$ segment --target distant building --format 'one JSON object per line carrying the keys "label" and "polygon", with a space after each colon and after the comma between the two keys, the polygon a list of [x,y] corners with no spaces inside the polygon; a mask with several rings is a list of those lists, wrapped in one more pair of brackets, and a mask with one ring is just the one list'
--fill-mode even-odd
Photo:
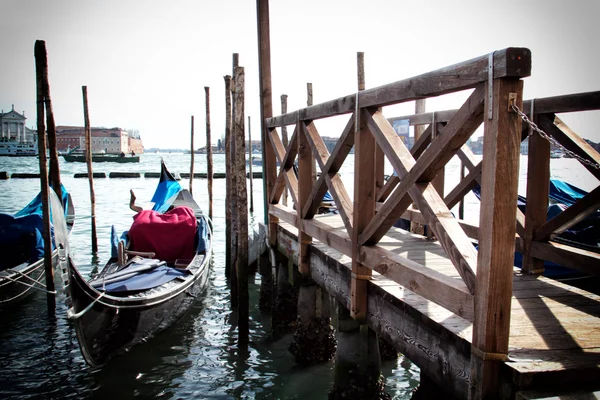
{"label": "distant building", "polygon": [[37,137],[36,132],[30,129],[25,126],[26,117],[24,112],[20,113],[16,112],[13,105],[11,111],[5,113],[3,109],[0,113],[0,120],[1,136],[2,140],[13,141],[23,143],[37,143]]}
{"label": "distant building", "polygon": [[[136,154],[140,154],[144,152],[143,144],[138,134],[131,134],[120,128],[103,128],[91,127],[91,148],[92,152],[104,152],[108,154],[115,154],[136,152]],[[85,149],[86,143],[84,127],[70,126],[56,126],[57,144],[58,151],[66,151],[76,148]]]}

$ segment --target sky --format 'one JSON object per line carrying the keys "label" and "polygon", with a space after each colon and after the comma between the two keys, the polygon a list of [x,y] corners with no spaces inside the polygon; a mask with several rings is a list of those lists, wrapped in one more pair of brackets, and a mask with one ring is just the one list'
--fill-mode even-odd
{"label": "sky", "polygon": [[[190,148],[191,115],[195,118],[195,149],[206,143],[205,87],[209,87],[211,136],[213,144],[225,134],[225,75],[232,75],[232,54],[237,53],[245,74],[245,114],[251,118],[250,129],[253,140],[260,137],[258,53],[255,0],[85,0],[1,0],[0,44],[2,64],[0,78],[0,109],[25,112],[28,128],[36,124],[34,42],[44,39],[48,54],[50,90],[56,125],[83,125],[82,86],[87,86],[91,125],[138,130],[146,148]],[[279,0],[270,2],[272,79],[274,115],[280,114],[281,94],[288,94],[288,112],[306,107],[306,83],[312,82],[314,105],[356,92],[356,52],[364,52],[366,88],[370,88],[415,76],[508,47],[528,47],[532,53],[532,75],[524,80],[524,99],[600,90],[600,47],[597,31],[600,0],[447,1],[443,0],[406,1],[402,0]],[[600,143],[600,111],[567,114],[562,119],[581,136]],[[427,99],[427,111],[459,108],[467,93]],[[346,120],[316,125],[323,136],[339,136]],[[384,109],[386,117],[413,114],[414,102]]]}

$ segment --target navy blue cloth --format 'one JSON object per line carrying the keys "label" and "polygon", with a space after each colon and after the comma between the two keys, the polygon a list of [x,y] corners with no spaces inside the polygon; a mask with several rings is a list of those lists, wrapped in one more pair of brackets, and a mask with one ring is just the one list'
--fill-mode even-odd
{"label": "navy blue cloth", "polygon": [[[125,275],[123,280],[105,285],[104,287],[97,283],[94,286],[101,290],[108,292],[127,292],[147,290],[161,285],[179,277],[187,276],[190,272],[175,269],[165,265],[161,265],[149,271],[134,274],[133,276],[129,276]],[[122,272],[126,272],[125,268]]]}

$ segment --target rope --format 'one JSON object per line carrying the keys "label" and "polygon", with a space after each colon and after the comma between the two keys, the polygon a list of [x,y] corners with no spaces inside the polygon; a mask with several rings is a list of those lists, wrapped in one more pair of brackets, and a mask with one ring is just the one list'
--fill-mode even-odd
{"label": "rope", "polygon": [[85,309],[78,313],[74,313],[73,308],[69,308],[67,312],[67,318],[70,320],[74,320],[78,319],[89,311],[106,293],[107,292],[102,292],[97,298],[88,305]]}
{"label": "rope", "polygon": [[[41,291],[47,294],[56,294],[56,291],[51,291],[47,290],[45,285],[38,280],[36,280],[30,277],[29,276],[18,271],[12,270],[7,269],[6,272],[11,272],[21,276],[22,277],[34,282],[34,284],[30,284],[7,276],[1,277],[13,283],[21,284],[32,289]],[[40,286],[39,288],[36,284]],[[9,299],[7,300],[13,300]],[[40,279],[41,281],[41,276]]]}

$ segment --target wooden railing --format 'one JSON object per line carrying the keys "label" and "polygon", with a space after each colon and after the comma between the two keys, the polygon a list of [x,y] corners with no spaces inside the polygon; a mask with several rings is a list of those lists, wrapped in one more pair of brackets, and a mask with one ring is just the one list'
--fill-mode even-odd
{"label": "wooden railing", "polygon": [[[556,236],[575,225],[600,208],[600,188],[597,187],[562,213],[547,221],[547,214],[550,171],[550,158],[551,146],[549,140],[523,123],[522,140],[529,138],[527,176],[527,206],[525,215],[517,208],[517,227],[516,250],[523,252],[523,270],[527,273],[543,273],[543,261],[549,261],[596,276],[600,275],[600,255],[596,252],[555,241]],[[556,114],[600,110],[600,91],[590,92],[527,100],[523,104],[523,113],[547,135],[551,136],[557,143],[580,157],[579,161],[596,179],[600,180],[600,154],[567,126]],[[469,192],[476,186],[481,184],[482,161],[477,161],[469,148],[465,146],[457,154],[468,173],[443,199],[450,210]],[[390,124],[397,120],[408,120],[411,125],[429,124],[435,117],[438,132],[443,131],[445,125],[459,110],[446,110],[433,113],[418,114],[389,118]],[[431,124],[423,136],[410,151],[417,158],[431,142]],[[398,177],[392,176],[378,193],[378,201],[384,200],[398,183]],[[479,227],[459,220],[460,224],[471,239],[478,239]],[[425,223],[425,220],[418,210],[407,210],[402,217],[419,223]]]}
{"label": "wooden railing", "polygon": [[[265,120],[266,137],[265,170],[271,243],[276,243],[277,221],[282,220],[296,226],[299,232],[299,271],[310,273],[309,245],[314,238],[352,258],[351,313],[359,321],[365,321],[367,311],[366,284],[373,270],[424,297],[473,322],[473,349],[478,355],[477,374],[485,374],[508,349],[508,334],[512,285],[512,268],[515,243],[515,225],[508,222],[514,219],[517,198],[519,148],[521,140],[521,119],[510,108],[510,103],[522,108],[522,78],[530,75],[531,57],[528,49],[508,48],[494,53],[398,82],[362,91],[337,99]],[[472,171],[465,180],[480,176],[482,196],[478,251],[457,219],[453,217],[447,204],[431,182],[453,156],[464,154],[463,145],[483,122],[486,164],[472,165]],[[382,107],[468,89],[474,89],[462,107],[437,126],[439,134],[433,139],[426,133],[409,152],[382,112]],[[430,227],[462,279],[450,277],[378,246],[379,241],[399,218],[406,214],[412,202],[417,204],[421,221]],[[337,115],[351,115],[333,151],[330,155],[313,121]],[[328,189],[333,197],[347,231],[334,230],[314,217],[319,204]],[[350,198],[338,173],[354,145],[354,199]],[[294,124],[294,132],[286,149],[283,145],[277,128]],[[384,157],[399,175],[383,184]],[[278,203],[287,186],[294,206],[284,207]],[[317,180],[312,179],[314,158],[322,172]],[[298,158],[298,176],[292,167]],[[448,204],[454,203],[458,197],[454,193]],[[278,173],[275,161],[281,162]]]}

